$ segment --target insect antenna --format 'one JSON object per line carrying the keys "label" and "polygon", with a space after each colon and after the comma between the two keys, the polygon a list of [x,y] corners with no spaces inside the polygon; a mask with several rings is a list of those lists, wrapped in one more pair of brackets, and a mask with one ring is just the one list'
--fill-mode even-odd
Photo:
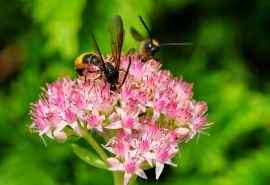
{"label": "insect antenna", "polygon": [[152,34],[149,28],[146,23],[142,17],[143,16],[139,16],[139,18],[142,24],[146,30],[150,39],[152,39]]}
{"label": "insect antenna", "polygon": [[163,46],[191,46],[194,44],[190,42],[181,42],[183,43],[179,42],[181,43],[164,43],[160,44],[161,48]]}

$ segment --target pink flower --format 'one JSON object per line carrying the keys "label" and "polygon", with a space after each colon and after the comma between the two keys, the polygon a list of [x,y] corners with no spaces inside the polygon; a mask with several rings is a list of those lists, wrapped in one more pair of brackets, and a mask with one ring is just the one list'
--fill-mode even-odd
{"label": "pink flower", "polygon": [[169,145],[167,146],[158,150],[157,151],[155,155],[156,163],[155,165],[156,167],[155,171],[156,175],[156,179],[160,179],[159,178],[164,168],[164,164],[172,165],[173,166],[178,166],[171,161],[171,160],[174,155],[178,152],[178,148],[176,146],[172,145]]}
{"label": "pink flower", "polygon": [[72,111],[71,108],[67,108],[62,112],[64,112],[64,116],[63,117],[64,121],[69,122],[67,123],[72,123],[76,121],[76,115],[75,111]]}
{"label": "pink flower", "polygon": [[137,175],[142,178],[147,179],[147,177],[143,170],[139,168],[139,161],[131,159],[126,161],[122,163],[117,159],[115,158],[108,158],[108,163],[109,163],[111,167],[110,170],[115,171],[123,171],[124,173],[124,185],[128,185],[128,183],[132,175]]}
{"label": "pink flower", "polygon": [[127,154],[129,150],[130,144],[132,138],[130,137],[131,135],[127,133],[122,131],[123,132],[119,132],[117,136],[113,138],[104,146],[105,148],[116,156],[120,158],[124,158]]}
{"label": "pink flower", "polygon": [[86,125],[87,123],[87,128],[90,129],[94,129],[94,128],[101,132],[103,131],[103,127],[102,122],[104,121],[105,117],[104,115],[98,115],[100,114],[96,111],[94,111],[90,114],[87,114],[84,116],[85,120]]}
{"label": "pink flower", "polygon": [[192,114],[193,113],[191,121],[192,137],[197,133],[201,133],[211,125],[211,124],[208,123],[207,115],[206,117],[205,113],[206,113],[208,108],[206,103],[201,101],[200,102],[196,102],[194,100],[191,104],[191,107],[193,110]]}
{"label": "pink flower", "polygon": [[[131,58],[131,65],[130,70],[124,85],[115,91],[111,91],[110,86],[103,78],[96,78],[96,73],[86,74],[86,78],[80,78],[72,80],[68,78],[62,79],[48,85],[42,96],[32,107],[31,113],[33,122],[31,126],[41,136],[45,135],[56,140],[64,141],[69,138],[64,129],[68,127],[74,130],[80,138],[80,127],[88,129],[89,131],[98,130],[98,134],[102,136],[106,142],[101,144],[104,148],[110,152],[110,156],[107,161],[110,165],[110,171],[123,171],[125,185],[127,185],[132,175],[137,175],[143,178],[146,178],[144,171],[146,165],[156,168],[156,178],[158,179],[161,174],[165,164],[175,166],[171,159],[179,152],[182,143],[186,142],[193,138],[196,134],[201,133],[208,126],[207,115],[207,104],[201,101],[197,102],[192,98],[192,85],[186,82],[182,79],[174,78],[169,71],[161,69],[161,64],[157,61],[153,59],[143,63],[141,56],[134,55],[130,56],[122,56],[120,68],[120,79],[122,79],[130,58]],[[109,57],[104,59],[109,62]]]}
{"label": "pink flower", "polygon": [[127,132],[131,133],[132,129],[135,129],[138,123],[136,118],[138,117],[137,114],[137,113],[128,112],[123,110],[124,109],[117,108],[116,110],[116,114],[113,114],[111,122],[112,123],[105,127],[109,129],[123,129]]}

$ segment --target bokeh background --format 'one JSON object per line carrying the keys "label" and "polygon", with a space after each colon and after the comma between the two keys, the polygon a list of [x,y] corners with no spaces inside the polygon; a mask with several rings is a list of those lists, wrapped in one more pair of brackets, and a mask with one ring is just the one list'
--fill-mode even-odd
{"label": "bokeh background", "polygon": [[134,26],[146,35],[145,31],[139,21],[138,15],[142,15],[151,27],[153,34],[163,42],[193,42],[193,47],[172,47],[162,48],[159,56],[164,67],[176,75],[183,76],[185,80],[194,83],[194,95],[196,99],[202,99],[207,101],[209,105],[209,120],[216,124],[208,131],[209,136],[201,135],[199,139],[184,145],[180,155],[174,159],[179,164],[178,168],[167,167],[159,181],[155,182],[152,170],[148,171],[149,181],[139,180],[138,184],[183,185],[267,185],[270,181],[270,71],[269,57],[270,29],[269,25],[270,13],[270,2],[265,0],[248,1],[234,0],[215,1],[183,0],[125,0],[97,0],[93,1],[81,0],[31,0],[0,0],[0,160],[0,185],[91,185],[112,184],[111,173],[88,166],[75,156],[68,144],[61,144],[48,140],[46,148],[38,136],[30,132],[28,127],[31,122],[29,115],[30,103],[36,100],[41,92],[41,88],[46,83],[64,76],[75,76],[73,65],[74,58],[83,52],[91,49],[90,30],[94,32],[102,50],[105,54],[110,52],[109,34],[107,27],[112,17],[117,14],[121,15],[124,20],[126,32],[125,51],[131,47],[138,47],[138,43],[133,40],[128,31],[130,26]]}

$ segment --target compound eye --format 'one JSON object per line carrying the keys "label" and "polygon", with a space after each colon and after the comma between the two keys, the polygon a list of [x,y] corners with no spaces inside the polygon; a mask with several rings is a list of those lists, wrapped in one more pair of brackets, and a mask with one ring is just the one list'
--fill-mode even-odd
{"label": "compound eye", "polygon": [[153,52],[153,54],[157,52],[159,49],[159,47],[152,45],[151,49],[150,50],[152,54]]}
{"label": "compound eye", "polygon": [[147,41],[145,44],[145,49],[149,51],[151,51],[151,50],[153,46],[151,41]]}
{"label": "compound eye", "polygon": [[92,55],[91,62],[91,63],[95,65],[99,65],[99,59],[96,55]]}
{"label": "compound eye", "polygon": [[82,60],[83,62],[83,64],[90,64],[91,62],[91,58],[92,58],[91,54],[88,54],[84,55]]}

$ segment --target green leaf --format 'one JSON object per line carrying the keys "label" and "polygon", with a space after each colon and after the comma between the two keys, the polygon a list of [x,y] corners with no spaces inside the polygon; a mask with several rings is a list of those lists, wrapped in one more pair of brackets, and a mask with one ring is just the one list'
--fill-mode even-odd
{"label": "green leaf", "polygon": [[94,153],[76,144],[73,144],[71,145],[74,153],[81,159],[88,164],[95,167],[102,169],[108,169],[108,168],[105,162],[102,160]]}

